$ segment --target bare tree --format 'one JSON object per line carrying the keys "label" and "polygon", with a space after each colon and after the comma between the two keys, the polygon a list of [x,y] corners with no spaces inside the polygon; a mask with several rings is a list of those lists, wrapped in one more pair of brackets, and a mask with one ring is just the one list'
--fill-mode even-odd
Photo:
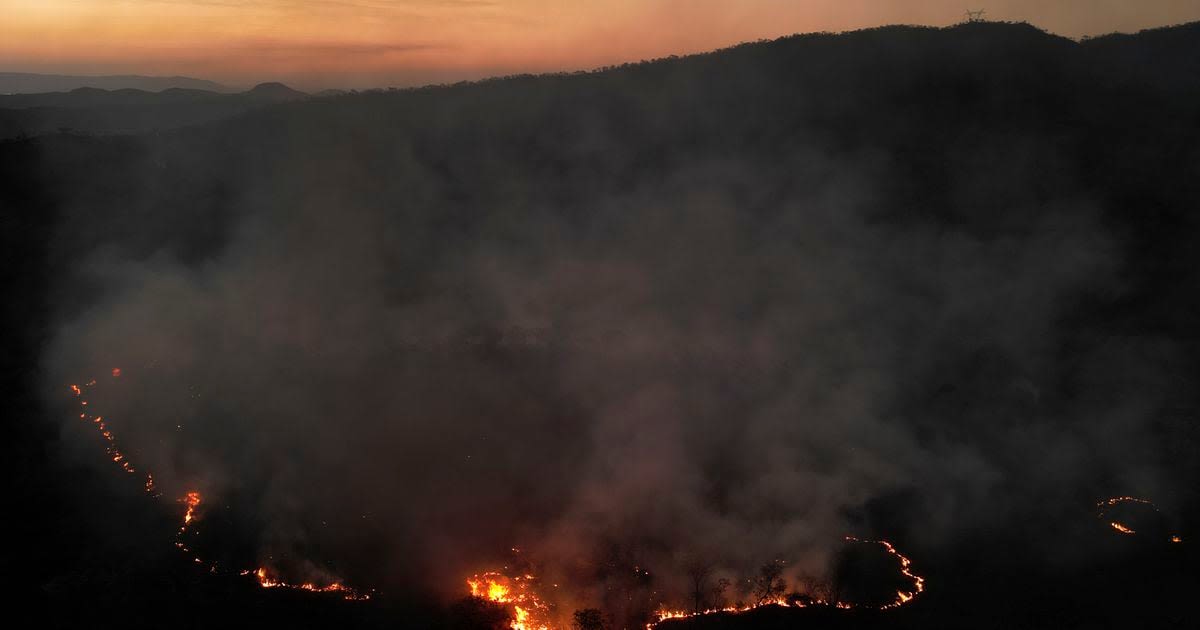
{"label": "bare tree", "polygon": [[799,593],[803,595],[805,600],[805,604],[823,603],[828,604],[833,603],[833,589],[829,580],[805,573],[797,578],[797,584]]}
{"label": "bare tree", "polygon": [[687,572],[691,582],[691,596],[693,600],[693,611],[698,614],[705,609],[706,589],[707,583],[712,571],[712,565],[698,561],[690,563],[687,567]]}
{"label": "bare tree", "polygon": [[710,601],[713,608],[723,608],[725,605],[725,593],[731,583],[729,579],[720,577],[710,591],[711,596]]}
{"label": "bare tree", "polygon": [[786,592],[787,586],[782,577],[783,564],[780,560],[763,564],[759,570],[759,574],[753,581],[754,593],[759,604],[765,603],[779,599]]}

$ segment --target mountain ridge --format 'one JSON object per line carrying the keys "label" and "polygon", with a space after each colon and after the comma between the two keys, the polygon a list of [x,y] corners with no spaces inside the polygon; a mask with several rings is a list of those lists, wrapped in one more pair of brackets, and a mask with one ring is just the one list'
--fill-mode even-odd
{"label": "mountain ridge", "polygon": [[126,75],[88,75],[50,74],[23,72],[0,72],[0,95],[67,91],[83,87],[89,87],[112,90],[130,88],[156,92],[172,88],[199,89],[222,93],[235,92],[235,89],[213,81],[183,76],[152,76],[132,74]]}

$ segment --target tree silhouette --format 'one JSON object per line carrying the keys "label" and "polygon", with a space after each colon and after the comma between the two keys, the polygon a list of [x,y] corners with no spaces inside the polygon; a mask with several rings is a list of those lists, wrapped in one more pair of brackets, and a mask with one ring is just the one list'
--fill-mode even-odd
{"label": "tree silhouette", "polygon": [[591,608],[576,610],[573,614],[572,628],[575,630],[604,630],[605,626],[602,612],[599,609]]}
{"label": "tree silhouette", "polygon": [[512,615],[506,608],[479,597],[466,597],[454,603],[449,610],[449,617],[452,623],[453,627],[465,630],[501,630],[509,627],[512,621]]}
{"label": "tree silhouette", "polygon": [[753,591],[759,604],[765,603],[779,599],[786,591],[787,586],[782,577],[783,565],[782,561],[775,561],[764,564],[760,567],[758,576],[753,579]]}
{"label": "tree silhouette", "polygon": [[712,567],[708,564],[700,562],[693,562],[688,565],[687,572],[691,582],[691,595],[693,602],[693,611],[698,613],[705,609],[706,591],[707,582],[712,572]]}
{"label": "tree silhouette", "polygon": [[729,579],[725,578],[720,578],[710,590],[710,602],[713,608],[723,608],[725,605],[725,599],[724,595],[731,583]]}

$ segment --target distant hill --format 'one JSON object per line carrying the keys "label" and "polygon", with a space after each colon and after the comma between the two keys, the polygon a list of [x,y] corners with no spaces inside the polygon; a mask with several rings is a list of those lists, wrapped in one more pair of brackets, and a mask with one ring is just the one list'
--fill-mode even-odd
{"label": "distant hill", "polygon": [[156,92],[128,88],[116,90],[92,88],[78,88],[63,92],[0,95],[0,138],[37,135],[62,130],[100,134],[137,132],[168,129],[221,119],[254,107],[303,99],[309,96],[280,83],[263,83],[245,92],[228,94],[207,90],[172,88]]}
{"label": "distant hill", "polygon": [[249,98],[260,101],[281,102],[291,101],[306,98],[308,94],[293,89],[281,83],[276,82],[260,83],[248,91],[242,94]]}
{"label": "distant hill", "polygon": [[233,92],[234,89],[212,81],[179,76],[161,77],[134,75],[113,75],[97,76],[45,74],[10,72],[0,72],[0,94],[18,94],[68,91],[80,88],[95,88],[107,90],[133,89],[156,92],[175,88],[221,92]]}

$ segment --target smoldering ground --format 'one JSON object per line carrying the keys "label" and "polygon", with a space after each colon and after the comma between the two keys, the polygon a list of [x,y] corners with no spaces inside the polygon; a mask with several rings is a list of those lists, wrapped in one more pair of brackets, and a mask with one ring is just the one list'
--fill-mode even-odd
{"label": "smoldering ground", "polygon": [[[959,59],[939,55],[962,31],[883,31],[853,36],[796,40],[589,76],[530,78],[414,92],[352,96],[285,106],[219,124],[134,141],[75,194],[65,194],[51,256],[59,263],[44,389],[53,401],[66,384],[122,367],[122,383],[94,396],[129,451],[171,496],[195,487],[225,506],[255,558],[303,558],[356,583],[456,595],[465,576],[503,562],[514,546],[575,605],[600,601],[623,570],[646,569],[660,597],[686,600],[686,566],[700,558],[724,575],[744,576],[766,561],[787,559],[791,574],[824,574],[843,534],[902,535],[917,548],[936,549],[988,523],[1072,512],[1104,493],[1132,492],[1177,500],[1150,426],[1163,408],[1186,397],[1178,343],[1160,329],[1114,332],[1090,315],[1098,304],[1117,304],[1137,289],[1128,229],[1111,221],[1114,193],[1083,172],[1077,139],[1087,128],[1055,128],[1057,111],[1092,107],[1083,94],[1048,109],[1018,107],[1027,99],[1069,92],[1080,53],[1054,41],[1029,48],[1042,73],[1018,79],[1030,59],[1008,55],[1012,37],[1053,38],[1019,31],[994,33]],[[1055,554],[1066,524],[1029,541],[1040,552]],[[905,71],[885,79],[879,73],[900,50]],[[905,506],[880,514],[877,507],[898,496]],[[993,72],[966,71],[982,59]]]}

